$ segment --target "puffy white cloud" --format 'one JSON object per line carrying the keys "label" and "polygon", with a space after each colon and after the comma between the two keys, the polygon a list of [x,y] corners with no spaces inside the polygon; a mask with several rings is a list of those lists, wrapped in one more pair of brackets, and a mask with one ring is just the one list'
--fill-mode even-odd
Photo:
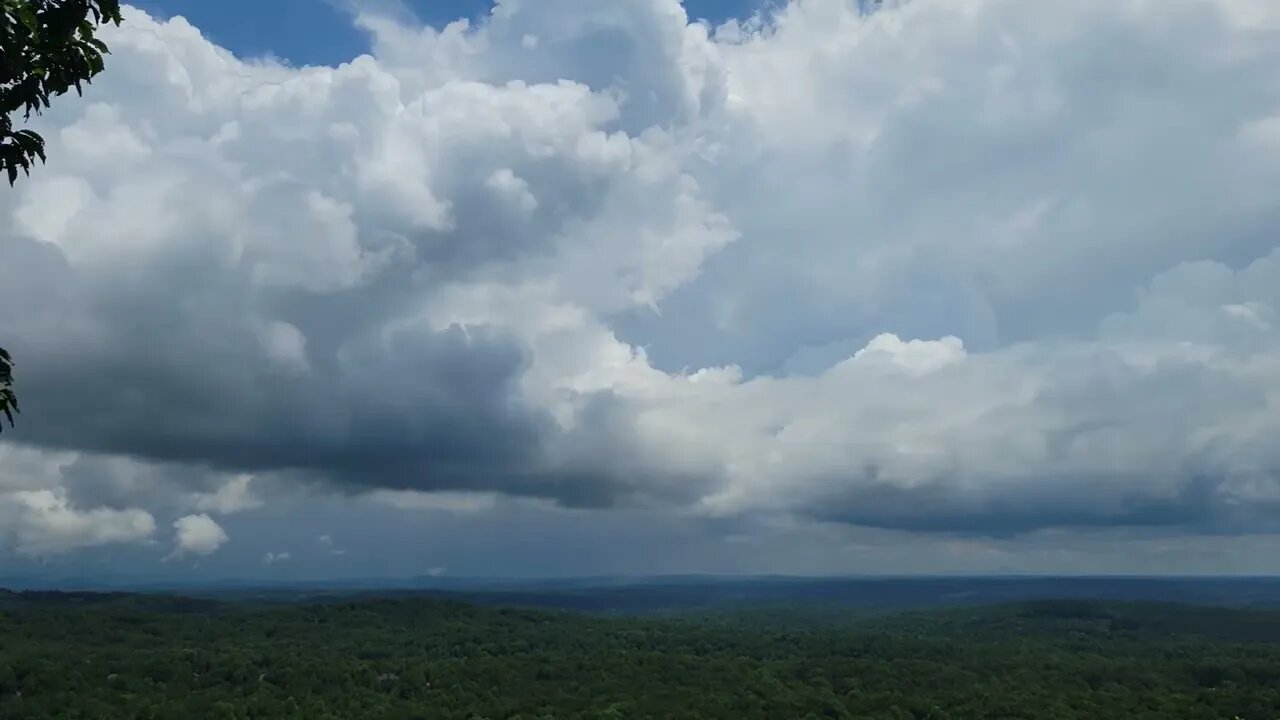
{"label": "puffy white cloud", "polygon": [[[485,23],[422,29],[370,13],[357,19],[373,36],[373,54],[336,68],[293,68],[234,59],[180,19],[160,24],[136,11],[110,36],[112,65],[81,102],[60,103],[43,122],[51,163],[0,201],[0,325],[23,362],[24,440],[50,448],[133,456],[160,467],[205,467],[189,511],[230,512],[256,502],[236,473],[282,472],[357,488],[379,487],[390,504],[466,510],[496,493],[544,497],[573,505],[659,504],[706,515],[794,514],[861,525],[1008,535],[1046,527],[1136,525],[1264,531],[1279,522],[1280,460],[1270,441],[1280,424],[1280,261],[1276,246],[1280,85],[1266,80],[1280,56],[1272,35],[1280,14],[1260,1],[911,0],[868,14],[852,0],[799,0],[764,19],[712,29],[688,22],[677,0],[502,1]],[[206,514],[179,520],[214,548],[226,537]]]}
{"label": "puffy white cloud", "polygon": [[4,527],[4,534],[10,537],[15,550],[22,555],[37,556],[54,555],[84,548],[115,543],[135,543],[148,539],[155,530],[154,517],[140,509],[117,510],[108,508],[78,509],[71,506],[66,498],[49,490],[29,490],[0,495],[0,514]]}
{"label": "puffy white cloud", "polygon": [[267,565],[271,565],[286,562],[291,559],[291,553],[287,552],[267,552],[263,555],[262,564]]}
{"label": "puffy white cloud", "polygon": [[173,522],[175,532],[174,547],[168,558],[179,558],[189,555],[208,555],[217,551],[229,538],[224,529],[207,514],[195,514],[182,517]]}
{"label": "puffy white cloud", "polygon": [[[326,551],[330,556],[341,556],[346,554],[346,550],[341,548],[334,547],[334,541],[331,535],[326,534],[318,537],[316,541],[320,548]],[[370,494],[376,499],[382,493],[377,492]],[[375,499],[375,503],[379,500]]]}
{"label": "puffy white cloud", "polygon": [[157,525],[152,514],[143,508],[100,503],[71,491],[78,470],[77,453],[52,453],[5,444],[0,446],[0,537],[0,547],[10,546],[20,555],[45,557],[96,546],[124,543],[148,542]]}

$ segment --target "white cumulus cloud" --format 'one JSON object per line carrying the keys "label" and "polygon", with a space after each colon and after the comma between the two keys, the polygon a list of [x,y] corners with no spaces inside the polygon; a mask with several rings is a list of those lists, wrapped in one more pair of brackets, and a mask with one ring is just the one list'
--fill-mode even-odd
{"label": "white cumulus cloud", "polygon": [[127,543],[143,543],[150,539],[156,527],[154,515],[136,504],[136,499],[127,503],[103,502],[104,498],[73,492],[77,477],[84,469],[75,452],[48,452],[0,443],[0,529],[0,547],[10,546],[20,555],[45,557],[96,546]]}
{"label": "white cumulus cloud", "polygon": [[119,510],[108,508],[78,509],[70,505],[66,497],[47,490],[32,490],[0,495],[0,519],[4,526],[3,534],[10,537],[15,550],[22,555],[35,556],[55,555],[89,547],[119,543],[136,543],[148,539],[155,531],[155,519],[142,509]]}
{"label": "white cumulus cloud", "polygon": [[179,558],[190,555],[209,555],[215,552],[228,541],[229,537],[222,527],[207,514],[195,514],[182,517],[174,522],[174,548],[169,558]]}
{"label": "white cumulus cloud", "polygon": [[[909,0],[869,14],[851,0],[799,0],[757,20],[713,29],[689,21],[677,0],[503,0],[484,22],[427,29],[368,12],[356,20],[372,37],[372,53],[338,67],[293,68],[232,57],[182,20],[157,22],[136,10],[109,36],[110,66],[81,101],[62,102],[41,121],[51,161],[0,201],[0,328],[23,361],[23,401],[47,419],[24,420],[22,441],[48,450],[213,471],[223,486],[160,475],[166,484],[198,483],[197,512],[229,512],[255,504],[245,473],[272,473],[372,490],[394,505],[464,509],[504,493],[593,508],[640,504],[711,516],[781,515],[908,530],[1010,535],[1056,527],[1136,526],[1264,532],[1280,524],[1278,262],[1280,85],[1265,80],[1280,61],[1280,10],[1260,1]],[[176,552],[213,552],[227,537],[206,514],[180,519]]]}

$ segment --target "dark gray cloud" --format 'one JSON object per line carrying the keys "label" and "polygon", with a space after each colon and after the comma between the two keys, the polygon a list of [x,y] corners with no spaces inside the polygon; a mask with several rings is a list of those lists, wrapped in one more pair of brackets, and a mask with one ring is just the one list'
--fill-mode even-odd
{"label": "dark gray cloud", "polygon": [[[24,402],[33,409],[23,420],[21,440],[40,445],[230,470],[315,470],[358,484],[420,487],[501,489],[515,476],[535,472],[550,418],[516,400],[513,386],[525,364],[520,347],[484,331],[409,329],[347,338],[333,357],[316,352],[305,374],[282,370],[258,349],[258,340],[244,321],[250,309],[220,306],[192,311],[176,302],[152,307],[114,304],[62,309],[64,318],[88,317],[98,322],[91,335],[74,344],[18,335]],[[6,265],[15,274],[40,270],[23,266],[21,246],[33,247],[29,241],[7,240],[2,251],[19,261]],[[24,321],[18,286],[4,284],[4,307],[12,308],[14,321]],[[193,293],[175,291],[174,296],[191,301]],[[247,303],[246,296],[228,293],[225,297]]]}
{"label": "dark gray cloud", "polygon": [[[1038,478],[1030,482],[990,487],[983,494],[965,493],[946,481],[926,482],[917,487],[832,480],[831,486],[854,485],[856,489],[835,495],[811,510],[814,517],[829,521],[887,529],[1009,538],[1045,528],[1176,527],[1202,532],[1249,527],[1255,530],[1275,530],[1274,507],[1238,508],[1219,494],[1221,481],[1194,476],[1176,483],[1168,495],[1134,491],[1129,485],[1139,485],[1148,478],[1107,477],[1103,478]],[[1037,481],[1045,481],[1045,487],[1037,487]]]}

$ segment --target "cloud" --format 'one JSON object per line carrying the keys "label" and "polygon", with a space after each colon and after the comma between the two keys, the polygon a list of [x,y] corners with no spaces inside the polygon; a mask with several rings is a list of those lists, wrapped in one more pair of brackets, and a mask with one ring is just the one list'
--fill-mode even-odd
{"label": "cloud", "polygon": [[254,495],[250,487],[253,477],[247,474],[240,474],[231,478],[224,484],[211,493],[205,493],[197,495],[194,502],[195,510],[227,514],[260,507],[263,501]]}
{"label": "cloud", "polygon": [[264,565],[271,565],[289,561],[292,555],[288,552],[266,552],[261,560]]}
{"label": "cloud", "polygon": [[96,546],[127,543],[142,543],[149,540],[156,526],[153,514],[135,504],[102,503],[74,491],[76,473],[80,470],[77,453],[52,453],[0,443],[0,466],[5,469],[0,475],[0,545],[8,545],[21,555],[45,557]]}
{"label": "cloud", "polygon": [[[60,103],[42,122],[51,162],[0,200],[0,324],[24,368],[22,442],[99,464],[137,463],[150,484],[182,487],[191,512],[229,512],[253,505],[247,475],[288,478],[343,492],[377,491],[387,503],[460,509],[502,495],[533,496],[580,508],[639,505],[714,517],[774,515],[881,528],[1004,536],[1055,528],[1155,527],[1187,532],[1270,532],[1280,518],[1280,461],[1271,441],[1280,423],[1280,304],[1274,187],[1280,179],[1280,87],[1260,80],[1279,59],[1280,10],[1255,0],[899,2],[869,15],[847,0],[801,0],[749,24],[691,25],[676,0],[629,0],[593,4],[504,0],[484,23],[429,29],[367,12],[356,19],[372,36],[374,53],[337,68],[294,68],[233,58],[180,19],[159,24],[136,10],[110,35],[111,67],[79,102]],[[207,514],[178,521],[222,538]]]}
{"label": "cloud", "polygon": [[155,530],[155,520],[150,514],[140,509],[118,510],[103,508],[83,510],[71,506],[66,498],[48,490],[32,490],[0,495],[0,516],[4,529],[3,535],[8,536],[18,554],[30,556],[49,556],[100,545],[141,542],[149,538]]}
{"label": "cloud", "polygon": [[173,550],[168,558],[179,558],[189,555],[211,555],[230,539],[221,526],[206,514],[195,514],[181,517],[173,523],[175,533]]}
{"label": "cloud", "polygon": [[[345,549],[335,547],[333,537],[327,534],[318,537],[316,543],[330,555],[335,557],[345,555],[347,551]],[[376,497],[379,493],[375,492],[370,495]]]}
{"label": "cloud", "polygon": [[409,490],[389,491],[384,490],[371,493],[371,497],[374,501],[400,509],[411,510],[432,510],[466,514],[482,512],[492,509],[497,504],[497,497],[492,494],[445,492],[421,492]]}
{"label": "cloud", "polygon": [[[0,517],[9,518],[9,539],[22,554],[49,554],[107,544],[149,543],[158,517],[172,517],[189,514],[193,509],[227,514],[261,506],[265,501],[250,489],[251,478],[202,469],[78,451],[56,451],[12,444],[0,444]],[[39,548],[35,553],[23,549]]]}

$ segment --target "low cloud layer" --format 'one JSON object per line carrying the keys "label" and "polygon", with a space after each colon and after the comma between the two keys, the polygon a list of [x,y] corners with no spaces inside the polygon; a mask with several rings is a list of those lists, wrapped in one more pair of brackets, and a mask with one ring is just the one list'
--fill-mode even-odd
{"label": "low cloud layer", "polygon": [[[676,0],[502,0],[485,23],[430,29],[367,13],[355,19],[372,36],[373,54],[336,68],[295,68],[232,57],[181,20],[157,22],[135,10],[109,35],[110,67],[80,101],[60,102],[41,122],[51,161],[0,201],[0,321],[5,345],[17,355],[25,416],[6,441],[96,467],[127,464],[129,482],[170,489],[179,553],[213,552],[227,537],[210,515],[261,506],[251,475],[429,506],[519,494],[591,509],[638,505],[705,517],[788,516],[884,529],[1008,536],[1055,528],[1147,527],[1189,533],[1268,532],[1280,525],[1280,331],[1280,199],[1280,84],[1269,80],[1280,59],[1280,6],[1255,0],[900,1],[869,15],[849,0],[799,0],[772,15],[714,28],[690,23]],[[137,485],[84,483],[65,470],[0,499],[51,528],[96,511],[95,532],[18,536],[17,547],[50,548],[152,535]]]}

